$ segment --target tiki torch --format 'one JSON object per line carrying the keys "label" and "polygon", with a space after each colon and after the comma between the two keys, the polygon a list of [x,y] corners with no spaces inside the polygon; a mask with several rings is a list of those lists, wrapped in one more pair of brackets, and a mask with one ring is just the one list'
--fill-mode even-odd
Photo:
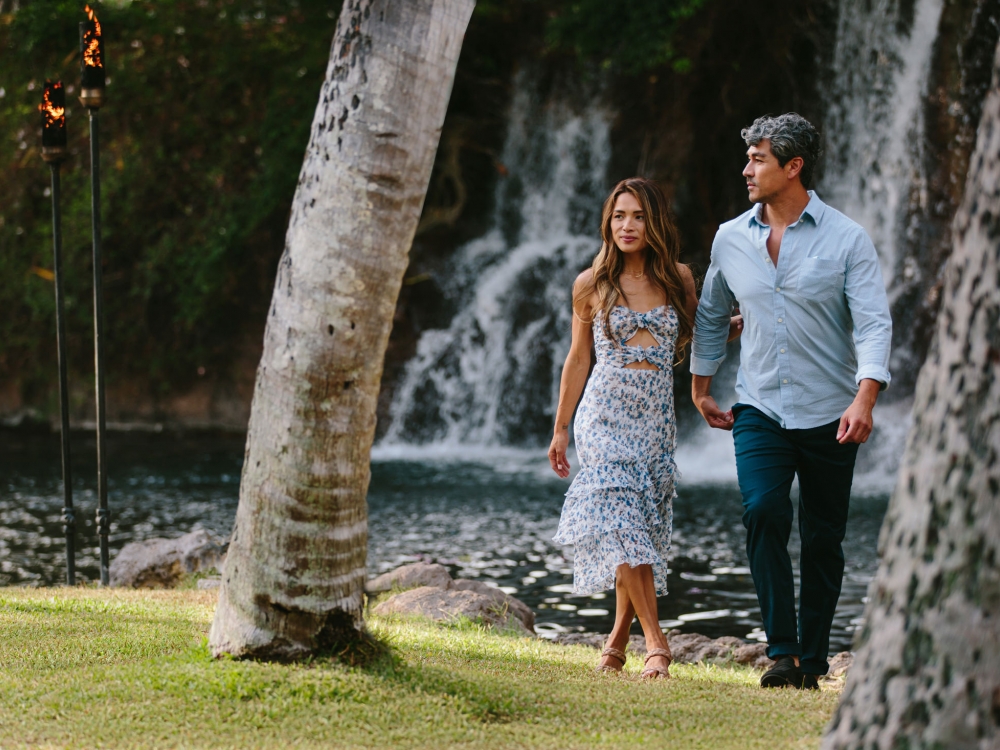
{"label": "tiki torch", "polygon": [[50,166],[53,233],[53,254],[56,312],[57,356],[58,365],[61,426],[61,449],[64,505],[62,509],[67,558],[66,579],[67,585],[75,585],[75,520],[72,493],[66,347],[61,259],[60,166],[68,156],[65,109],[65,90],[62,82],[46,80],[42,102],[39,107],[42,123],[42,158]]}
{"label": "tiki torch", "polygon": [[94,12],[89,6],[84,7],[89,19],[80,23],[81,71],[80,103],[89,110],[92,202],[93,276],[95,372],[97,433],[98,492],[97,527],[100,549],[100,573],[102,586],[109,584],[109,546],[110,516],[107,503],[107,485],[105,437],[106,419],[103,338],[102,280],[99,159],[99,127],[98,110],[104,104],[105,92],[104,53],[101,26]]}

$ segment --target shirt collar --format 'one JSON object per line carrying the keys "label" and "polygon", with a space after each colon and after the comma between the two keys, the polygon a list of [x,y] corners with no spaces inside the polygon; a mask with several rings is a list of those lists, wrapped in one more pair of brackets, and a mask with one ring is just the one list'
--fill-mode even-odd
{"label": "shirt collar", "polygon": [[[803,211],[799,221],[801,221],[802,217],[808,216],[812,221],[814,226],[818,226],[822,218],[826,205],[816,194],[814,190],[806,191],[811,198]],[[748,223],[750,227],[754,222],[763,227],[768,227],[761,219],[761,213],[763,208],[763,204],[757,204],[751,213]]]}

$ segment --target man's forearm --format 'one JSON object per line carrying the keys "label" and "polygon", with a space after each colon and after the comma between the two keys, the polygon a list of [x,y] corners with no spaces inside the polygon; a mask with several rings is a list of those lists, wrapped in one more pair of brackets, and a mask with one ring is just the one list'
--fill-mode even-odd
{"label": "man's forearm", "polygon": [[842,444],[851,443],[865,443],[873,430],[872,412],[881,386],[879,381],[869,378],[865,378],[860,381],[858,391],[854,400],[842,416],[840,422],[837,433],[837,441]]}
{"label": "man's forearm", "polygon": [[858,392],[856,396],[855,401],[865,405],[869,409],[873,409],[882,386],[879,381],[869,378],[865,378],[860,381]]}
{"label": "man's forearm", "polygon": [[692,402],[697,406],[704,397],[711,395],[711,384],[714,376],[692,375]]}

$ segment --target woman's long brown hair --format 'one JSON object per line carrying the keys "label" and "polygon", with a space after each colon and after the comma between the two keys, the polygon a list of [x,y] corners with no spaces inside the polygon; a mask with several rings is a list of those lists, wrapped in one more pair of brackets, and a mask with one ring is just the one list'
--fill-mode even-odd
{"label": "woman's long brown hair", "polygon": [[604,203],[602,214],[602,247],[592,263],[592,282],[578,291],[573,300],[574,311],[584,322],[593,323],[593,315],[589,320],[582,315],[585,300],[596,291],[599,310],[603,312],[603,326],[606,337],[619,346],[610,331],[610,313],[617,304],[625,304],[625,295],[620,284],[620,277],[624,267],[624,254],[614,241],[611,225],[613,210],[619,196],[627,192],[638,200],[645,218],[645,233],[647,244],[647,264],[652,283],[661,289],[678,317],[679,328],[675,352],[681,362],[686,345],[692,338],[693,323],[687,311],[685,286],[679,270],[680,243],[677,230],[665,196],[659,186],[651,180],[639,177],[633,177],[619,182]]}

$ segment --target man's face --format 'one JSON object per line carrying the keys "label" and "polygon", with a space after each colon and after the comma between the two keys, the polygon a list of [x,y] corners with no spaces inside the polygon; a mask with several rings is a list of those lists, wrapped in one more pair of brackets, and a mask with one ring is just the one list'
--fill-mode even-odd
{"label": "man's face", "polygon": [[765,139],[756,145],[749,148],[747,152],[748,162],[742,173],[746,180],[749,200],[753,203],[767,203],[789,186],[790,181],[787,174],[793,160],[786,164],[784,168],[780,165],[777,158],[772,154],[769,140]]}

